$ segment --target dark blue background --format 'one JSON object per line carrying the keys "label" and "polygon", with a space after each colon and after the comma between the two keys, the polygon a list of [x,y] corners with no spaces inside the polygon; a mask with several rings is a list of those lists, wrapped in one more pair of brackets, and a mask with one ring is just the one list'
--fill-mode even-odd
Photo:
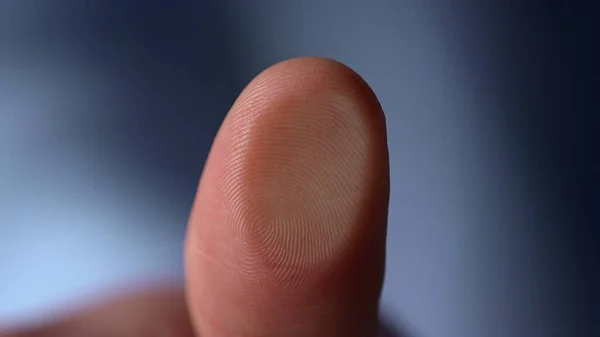
{"label": "dark blue background", "polygon": [[261,70],[275,62],[295,56],[314,55],[336,58],[357,70],[374,88],[387,112],[392,170],[392,188],[387,275],[382,302],[384,316],[417,336],[445,337],[546,336],[597,336],[598,244],[598,118],[597,23],[600,5],[592,1],[444,1],[440,0],[370,1],[175,1],[68,1],[0,0],[0,322],[13,323],[41,319],[67,303],[76,303],[95,294],[143,281],[180,278],[183,233],[199,175],[215,132],[231,104],[246,83]]}

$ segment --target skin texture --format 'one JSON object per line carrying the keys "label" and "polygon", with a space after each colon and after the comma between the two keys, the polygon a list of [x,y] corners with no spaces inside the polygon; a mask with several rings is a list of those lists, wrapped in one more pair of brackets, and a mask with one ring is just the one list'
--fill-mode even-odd
{"label": "skin texture", "polygon": [[297,58],[277,64],[257,76],[242,93],[229,112],[215,140],[205,167],[190,217],[185,249],[186,289],[160,289],[133,295],[94,307],[80,314],[47,326],[4,336],[85,336],[268,337],[274,336],[299,337],[375,336],[377,329],[378,305],[385,265],[385,243],[389,189],[389,169],[384,115],[376,97],[368,86],[355,72],[335,61],[318,58]]}

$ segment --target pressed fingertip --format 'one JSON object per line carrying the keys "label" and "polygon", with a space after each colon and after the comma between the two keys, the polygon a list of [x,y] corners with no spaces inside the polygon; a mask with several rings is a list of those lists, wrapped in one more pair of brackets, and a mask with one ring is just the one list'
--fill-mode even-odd
{"label": "pressed fingertip", "polygon": [[[379,179],[382,173],[381,130],[377,129],[365,106],[352,93],[332,87],[316,93],[287,86],[280,99],[274,99],[263,105],[239,106],[242,118],[232,118],[228,139],[236,145],[227,147],[224,154],[227,164],[222,167],[222,204],[233,216],[228,222],[245,243],[238,257],[263,269],[276,271],[289,268],[300,271],[330,265],[352,242],[353,237],[362,230],[362,221],[368,199],[373,197],[375,178]],[[271,81],[280,80],[275,75]],[[243,145],[236,143],[243,139]],[[252,119],[247,117],[256,114]],[[261,85],[269,86],[269,82]]]}

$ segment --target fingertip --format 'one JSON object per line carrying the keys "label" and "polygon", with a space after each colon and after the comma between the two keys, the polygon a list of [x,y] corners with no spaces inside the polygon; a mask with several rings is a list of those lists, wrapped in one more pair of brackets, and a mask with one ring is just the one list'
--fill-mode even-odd
{"label": "fingertip", "polygon": [[365,118],[376,125],[372,131],[380,137],[385,137],[385,116],[378,100],[372,89],[358,73],[348,66],[336,60],[322,57],[298,57],[277,63],[264,70],[251,81],[236,101],[231,111],[231,115],[237,115],[237,112],[245,114],[252,114],[252,105],[293,97],[301,97],[305,99],[316,101],[323,98],[327,100],[328,95],[345,99],[356,106],[356,111],[363,114]]}
{"label": "fingertip", "polygon": [[187,240],[186,267],[190,305],[195,322],[207,337],[226,336],[237,333],[266,336],[286,335],[291,336],[346,336],[375,330],[378,299],[383,275],[389,177],[385,122],[382,110],[373,92],[361,77],[345,65],[329,59],[305,57],[279,63],[262,72],[245,89],[233,106],[216,138],[205,168],[191,216]]}

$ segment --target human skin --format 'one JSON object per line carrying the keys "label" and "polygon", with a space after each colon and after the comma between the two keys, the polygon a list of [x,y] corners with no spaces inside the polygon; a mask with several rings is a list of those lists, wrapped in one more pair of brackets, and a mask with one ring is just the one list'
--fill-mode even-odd
{"label": "human skin", "polygon": [[385,121],[381,106],[371,89],[354,71],[335,61],[319,58],[298,58],[276,64],[259,74],[245,89],[233,105],[215,139],[203,172],[189,220],[185,248],[186,288],[163,287],[125,295],[88,308],[76,314],[46,325],[0,335],[13,337],[96,336],[135,337],[139,336],[210,337],[365,337],[377,335],[378,305],[384,275],[386,230],[389,193],[389,169]]}

